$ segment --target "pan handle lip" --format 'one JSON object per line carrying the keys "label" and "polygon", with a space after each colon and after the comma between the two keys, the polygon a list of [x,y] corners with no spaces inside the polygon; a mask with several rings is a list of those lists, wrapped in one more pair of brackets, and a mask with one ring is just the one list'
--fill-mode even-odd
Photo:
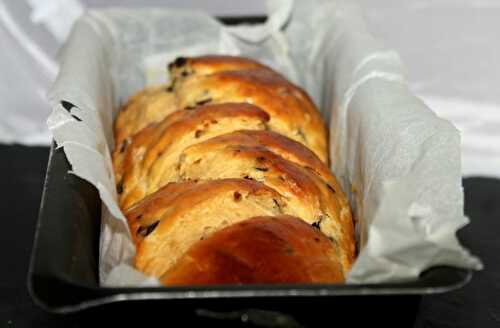
{"label": "pan handle lip", "polygon": [[[69,277],[42,277],[36,274],[30,274],[28,283],[30,294],[37,305],[49,313],[68,314],[113,303],[128,301],[137,302],[188,300],[223,298],[229,299],[274,298],[286,297],[290,298],[303,298],[355,296],[419,296],[433,294],[445,293],[461,288],[471,280],[473,270],[448,267],[437,267],[429,270],[430,279],[423,278],[411,283],[364,284],[326,285],[328,284],[308,285],[245,285],[166,287],[128,288],[98,287],[71,282]],[[37,292],[36,283],[53,284],[50,289],[55,291],[58,289],[63,291],[65,295],[81,295],[81,299],[71,304],[64,304],[64,297],[60,298],[60,304],[52,304],[47,300],[52,295],[42,295]],[[444,284],[440,279],[446,274],[449,280]]]}

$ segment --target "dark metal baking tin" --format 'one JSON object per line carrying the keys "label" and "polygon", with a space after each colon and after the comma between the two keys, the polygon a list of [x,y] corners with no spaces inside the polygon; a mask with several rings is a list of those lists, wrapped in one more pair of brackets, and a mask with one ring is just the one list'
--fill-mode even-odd
{"label": "dark metal baking tin", "polygon": [[[193,318],[207,317],[223,319],[238,317],[242,320],[260,320],[259,315],[277,320],[276,313],[284,313],[297,317],[306,316],[321,320],[322,316],[330,316],[333,308],[337,317],[350,314],[355,307],[363,313],[359,318],[371,315],[378,316],[389,309],[398,309],[391,317],[413,318],[421,295],[449,292],[466,284],[471,279],[472,271],[449,267],[435,267],[423,273],[417,281],[397,283],[346,285],[268,285],[132,288],[110,288],[100,287],[98,281],[98,262],[101,204],[97,190],[92,185],[68,172],[71,168],[62,149],[58,149],[53,145],[48,165],[28,277],[29,292],[36,303],[45,310],[57,313],[70,313],[92,308],[97,309],[110,309],[118,307],[121,312],[132,304],[136,307],[147,304],[148,308],[161,306],[161,311]],[[263,18],[252,18],[249,22],[261,22]],[[356,317],[349,316],[349,322],[355,322]],[[229,23],[242,21],[229,19]],[[279,319],[287,324],[286,318]]]}
{"label": "dark metal baking tin", "polygon": [[[51,150],[32,255],[28,281],[30,294],[38,305],[51,312],[66,313],[73,312],[110,303],[129,301],[151,302],[156,301],[168,301],[168,308],[173,309],[179,306],[185,310],[191,307],[189,300],[199,308],[205,304],[217,305],[217,309],[249,307],[262,309],[271,304],[270,309],[279,310],[279,304],[288,304],[286,308],[294,308],[300,304],[312,304],[316,301],[322,303],[324,298],[328,299],[328,304],[350,304],[347,298],[356,297],[356,307],[369,299],[369,304],[386,307],[387,302],[401,305],[401,302],[409,302],[414,310],[419,295],[447,292],[459,288],[471,279],[471,271],[448,267],[433,268],[424,273],[417,281],[400,283],[345,285],[266,285],[142,288],[101,288],[98,283],[98,261],[101,203],[96,189],[89,183],[69,173],[70,165],[62,149],[56,149],[54,145]],[[391,297],[373,298],[382,295]],[[217,302],[209,301],[217,298]],[[290,299],[296,299],[296,304]],[[412,295],[417,297],[403,297]]]}

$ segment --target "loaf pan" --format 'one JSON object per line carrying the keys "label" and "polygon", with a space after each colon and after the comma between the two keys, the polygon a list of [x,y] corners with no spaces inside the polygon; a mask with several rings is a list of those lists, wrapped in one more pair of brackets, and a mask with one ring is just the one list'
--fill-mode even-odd
{"label": "loaf pan", "polygon": [[[415,281],[398,283],[343,285],[268,285],[138,288],[100,288],[98,281],[98,259],[101,203],[97,191],[94,186],[68,172],[71,168],[62,149],[52,145],[43,192],[28,278],[29,291],[35,302],[47,311],[59,313],[71,313],[112,303],[124,304],[132,300],[135,307],[147,304],[148,308],[168,302],[162,311],[169,310],[176,314],[190,312],[193,316],[208,315],[228,319],[227,313],[237,313],[243,309],[253,309],[251,313],[284,313],[293,316],[305,308],[331,307],[342,313],[342,308],[380,308],[382,312],[395,307],[416,312],[419,296],[426,294],[444,293],[459,288],[468,282],[472,271],[449,267],[437,267],[426,271]],[[315,311],[314,317],[318,319],[318,313],[326,315],[324,311]]]}
{"label": "loaf pan", "polygon": [[[460,288],[471,279],[472,271],[449,267],[435,267],[426,271],[415,281],[398,283],[342,285],[263,285],[143,288],[110,288],[100,287],[98,282],[99,242],[101,205],[98,193],[94,186],[70,173],[71,168],[62,149],[53,144],[47,170],[28,277],[28,289],[36,304],[50,312],[65,314],[82,311],[101,311],[122,313],[132,306],[135,313],[141,307],[167,312],[171,318],[180,315],[185,322],[213,320],[224,322],[252,324],[259,326],[301,326],[303,322],[324,322],[334,314],[338,321],[344,319],[351,323],[368,319],[370,323],[386,322],[383,313],[391,312],[391,322],[397,319],[403,322],[411,323],[415,315],[421,295],[444,293]],[[242,18],[221,18],[225,24],[262,22],[266,17],[246,17]],[[352,316],[352,309],[357,309],[360,315]],[[133,318],[126,316],[129,323]]]}

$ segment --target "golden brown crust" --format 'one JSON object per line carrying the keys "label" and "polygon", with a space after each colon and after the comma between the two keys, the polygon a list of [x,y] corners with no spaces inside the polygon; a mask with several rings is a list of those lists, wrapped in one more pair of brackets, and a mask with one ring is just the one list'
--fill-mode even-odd
{"label": "golden brown crust", "polygon": [[229,71],[253,68],[271,69],[253,60],[247,58],[224,55],[204,55],[206,56],[192,57],[178,57],[176,60],[169,64],[169,69],[171,81],[183,79],[185,77],[195,75],[206,75],[224,71]]}
{"label": "golden brown crust", "polygon": [[151,125],[132,137],[130,144],[125,147],[122,153],[122,147],[115,150],[114,159],[116,176],[120,194],[120,205],[126,209],[145,196],[155,191],[165,184],[175,180],[176,174],[175,166],[178,161],[178,157],[184,148],[196,143],[201,142],[210,138],[239,129],[265,129],[270,116],[251,104],[227,104],[197,106],[191,110],[177,111],[166,117],[162,122]]}
{"label": "golden brown crust", "polygon": [[162,275],[161,282],[167,285],[245,284],[266,283],[339,283],[345,280],[334,247],[327,237],[298,218],[287,216],[277,216],[275,217],[255,217],[230,226],[216,232],[203,241],[199,241],[191,247],[169,271]]}
{"label": "golden brown crust", "polygon": [[303,167],[310,168],[316,173],[335,190],[342,191],[336,179],[326,164],[321,161],[312,151],[300,143],[278,133],[267,130],[240,130],[215,137],[203,142],[203,145],[211,150],[223,148],[231,145],[236,146],[236,145],[252,147],[263,147],[284,158]]}
{"label": "golden brown crust", "polygon": [[289,82],[278,74],[269,69],[250,69],[218,72],[214,74],[188,77],[176,83],[175,89],[178,99],[179,106],[183,108],[192,106],[201,101],[213,103],[234,102],[244,102],[251,103],[261,108],[269,114],[271,118],[269,124],[270,129],[286,136],[303,144],[312,150],[323,162],[328,163],[327,138],[327,130],[316,107],[303,90]]}
{"label": "golden brown crust", "polygon": [[175,96],[172,92],[168,92],[166,84],[161,86],[148,87],[140,91],[130,98],[118,114],[114,124],[115,148],[123,144],[125,140],[141,130],[151,123],[159,121],[169,114],[177,109],[177,101]]}
{"label": "golden brown crust", "polygon": [[[165,283],[188,283],[321,282],[341,281],[352,265],[355,253],[353,225],[348,201],[328,167],[327,130],[314,103],[304,91],[273,70],[250,59],[227,56],[203,56],[190,58],[181,58],[169,65],[171,84],[146,89],[132,97],[119,114],[115,123],[116,144],[113,159],[120,205],[125,211],[137,250],[135,266],[146,274],[162,278]],[[328,236],[316,246],[304,244],[294,256],[284,257],[283,247],[292,245],[294,249],[305,239],[321,232]],[[243,269],[256,268],[256,275],[232,280],[227,275],[242,273],[236,269],[225,271],[224,266],[236,264],[243,258],[249,261]],[[255,224],[239,225],[240,221],[256,216],[281,216],[285,214],[301,218],[302,222],[286,217],[281,219],[257,218]],[[252,248],[252,233],[269,233],[269,239],[259,243],[259,252]],[[220,257],[220,250],[226,246],[230,248],[236,237],[235,257]],[[264,262],[277,262],[276,271],[270,272],[259,269]],[[192,261],[203,264],[205,279],[196,279],[200,266]],[[212,234],[235,223],[212,239]],[[320,270],[306,270],[321,264],[325,267]],[[288,273],[278,268],[292,268]],[[316,232],[309,224],[321,230]],[[208,242],[198,242],[209,237]],[[330,272],[322,277],[320,272]]]}
{"label": "golden brown crust", "polygon": [[271,69],[252,60],[239,57],[215,55],[208,55],[199,57],[185,58],[181,57],[169,65],[171,83],[146,88],[138,92],[129,99],[117,116],[114,128],[115,142],[116,148],[120,147],[126,139],[132,136],[150,124],[161,121],[169,114],[183,107],[178,106],[177,98],[173,86],[180,80],[186,76],[203,75],[211,74],[223,71],[227,71],[251,68]]}
{"label": "golden brown crust", "polygon": [[135,259],[135,266],[148,275],[159,276],[169,269],[186,250],[197,241],[224,227],[238,222],[254,215],[280,215],[283,202],[282,196],[272,189],[258,182],[241,179],[222,179],[195,183],[189,182],[168,184],[154,194],[146,198],[125,213],[137,246],[137,253]]}
{"label": "golden brown crust", "polygon": [[208,147],[203,142],[185,149],[180,158],[179,169],[180,178],[186,180],[192,179],[197,180],[206,179],[239,178],[251,179],[261,182],[277,191],[286,198],[286,205],[282,210],[287,214],[299,217],[308,223],[318,225],[323,232],[333,240],[339,246],[339,254],[345,273],[350,269],[354,256],[355,249],[352,218],[349,206],[341,190],[335,190],[310,169],[302,167],[287,160],[260,146],[255,147],[240,145],[228,145],[224,147]]}
{"label": "golden brown crust", "polygon": [[202,103],[244,102],[254,104],[260,107],[271,115],[270,128],[306,145],[324,162],[328,163],[327,147],[326,145],[327,131],[313,102],[302,89],[286,80],[283,76],[269,68],[249,59],[227,56],[201,56],[203,57],[183,58],[179,59],[170,65],[171,77],[171,85],[149,88],[133,97],[118,115],[115,125],[116,148],[120,147],[126,138],[131,136],[150,124],[162,120],[165,116],[178,109],[192,107]]}

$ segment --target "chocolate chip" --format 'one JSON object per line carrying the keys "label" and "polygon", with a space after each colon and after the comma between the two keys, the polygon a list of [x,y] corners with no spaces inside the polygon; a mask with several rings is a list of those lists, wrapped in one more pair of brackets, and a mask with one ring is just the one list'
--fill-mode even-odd
{"label": "chocolate chip", "polygon": [[196,102],[196,105],[200,106],[203,105],[210,103],[212,100],[212,98],[205,98],[207,99],[203,99]]}
{"label": "chocolate chip", "polygon": [[336,193],[336,191],[330,184],[326,183],[326,186],[334,193]]}
{"label": "chocolate chip", "polygon": [[187,59],[184,57],[177,57],[174,62],[172,62],[168,65],[169,69],[172,69],[174,67],[181,67],[185,65],[187,63]]}
{"label": "chocolate chip", "polygon": [[279,203],[276,199],[273,198],[273,201],[276,207],[281,210],[281,207]]}
{"label": "chocolate chip", "polygon": [[174,88],[173,85],[171,85],[165,89],[167,90],[165,91],[169,92],[173,92]]}
{"label": "chocolate chip", "polygon": [[80,122],[81,121],[83,121],[81,119],[76,116],[72,114],[70,115],[76,120]]}
{"label": "chocolate chip", "polygon": [[240,193],[237,191],[235,191],[233,197],[234,195],[234,200],[236,201],[240,201],[241,199],[241,193]]}
{"label": "chocolate chip", "polygon": [[129,141],[130,140],[126,139],[122,142],[120,149],[120,153],[124,153],[125,150],[129,143]]}
{"label": "chocolate chip", "polygon": [[189,72],[185,71],[182,71],[181,74],[181,76],[185,77],[189,75]]}
{"label": "chocolate chip", "polygon": [[317,221],[312,224],[312,226],[318,229],[320,229],[320,225],[321,223],[324,219],[328,219],[330,217],[327,214],[323,213],[324,214],[319,215]]}
{"label": "chocolate chip", "polygon": [[120,181],[117,186],[117,193],[121,195],[122,194],[124,190],[123,181]]}
{"label": "chocolate chip", "polygon": [[159,220],[145,227],[142,226],[138,228],[137,233],[139,235],[145,237],[152,233],[154,230],[158,225],[160,221]]}
{"label": "chocolate chip", "polygon": [[203,133],[203,131],[201,130],[196,130],[195,133],[195,138],[199,138]]}
{"label": "chocolate chip", "polygon": [[298,128],[296,132],[296,134],[300,136],[304,141],[307,141],[307,139],[303,130],[301,129],[303,128]]}
{"label": "chocolate chip", "polygon": [[255,180],[253,178],[247,175],[246,175],[242,178],[249,180]]}

